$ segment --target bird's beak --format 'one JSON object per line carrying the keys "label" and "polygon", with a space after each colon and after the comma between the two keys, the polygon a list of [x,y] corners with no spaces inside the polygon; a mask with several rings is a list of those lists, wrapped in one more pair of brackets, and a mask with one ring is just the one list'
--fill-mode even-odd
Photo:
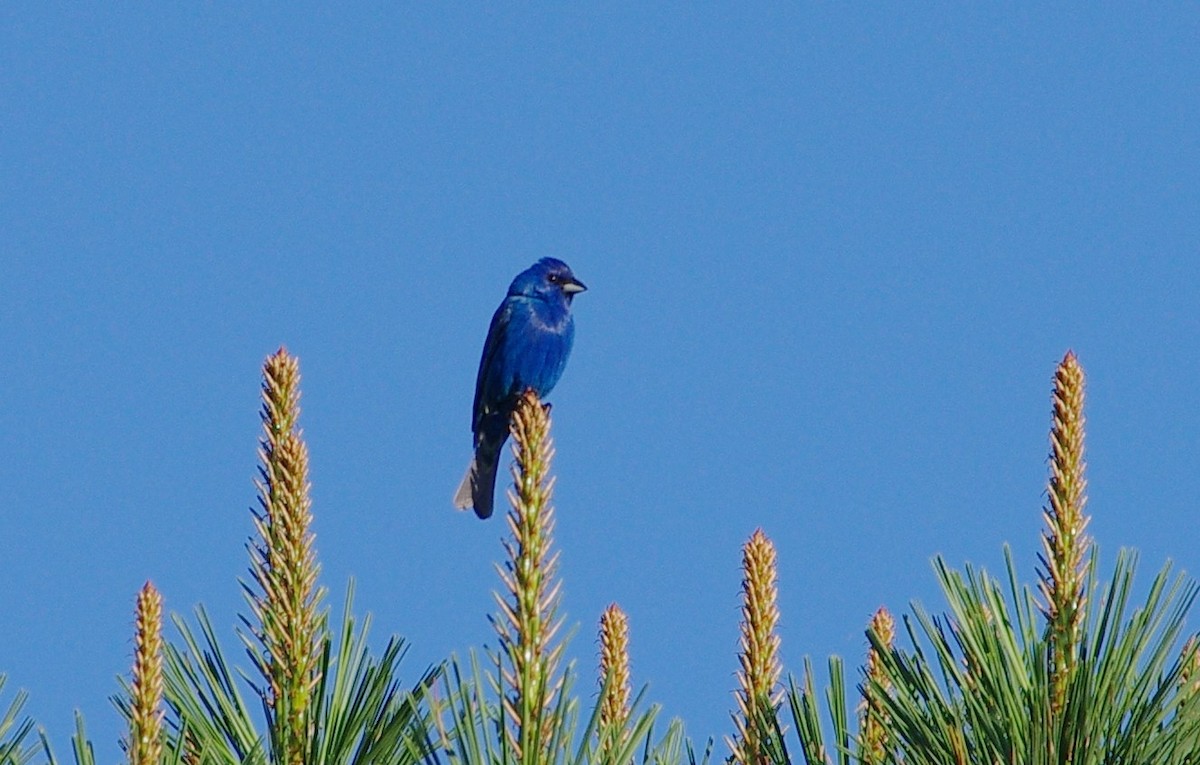
{"label": "bird's beak", "polygon": [[571,295],[585,291],[588,288],[584,284],[576,279],[572,279],[571,281],[567,281],[562,285],[562,289],[567,295]]}

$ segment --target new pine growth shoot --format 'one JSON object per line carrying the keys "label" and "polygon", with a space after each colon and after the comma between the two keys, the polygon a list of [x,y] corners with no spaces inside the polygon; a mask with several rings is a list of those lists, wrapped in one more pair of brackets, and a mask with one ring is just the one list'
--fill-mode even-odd
{"label": "new pine growth shoot", "polygon": [[269,683],[269,705],[281,762],[291,765],[302,765],[315,731],[312,716],[313,697],[320,678],[322,619],[318,608],[324,592],[316,586],[319,570],[315,552],[308,475],[308,452],[298,427],[300,383],[298,359],[282,348],[265,361],[262,391],[263,436],[260,445],[259,512],[254,520],[259,539],[251,546],[252,574],[260,592],[250,594],[250,606],[259,623],[254,630],[263,650],[257,657],[259,668]]}
{"label": "new pine growth shoot", "polygon": [[162,761],[164,712],[162,704],[164,689],[163,675],[162,610],[162,598],[152,583],[147,581],[138,596],[136,608],[135,649],[130,688],[130,722],[128,754],[131,765],[158,765]]}
{"label": "new pine growth shoot", "polygon": [[1043,601],[1041,606],[1046,618],[1050,646],[1051,710],[1056,715],[1063,710],[1069,684],[1077,668],[1086,598],[1085,586],[1088,575],[1090,542],[1084,534],[1089,520],[1084,513],[1086,490],[1084,451],[1084,373],[1074,353],[1068,351],[1056,370],[1053,398],[1048,503],[1044,511],[1045,528],[1042,539],[1041,568],[1039,587]]}
{"label": "new pine growth shoot", "polygon": [[771,733],[763,727],[769,721],[774,720],[783,694],[780,684],[781,668],[778,655],[780,642],[777,630],[779,620],[775,547],[760,528],[750,538],[743,549],[742,616],[738,674],[737,713],[734,717],[736,736],[730,743],[735,762],[745,765],[762,765],[769,761],[765,739]]}
{"label": "new pine growth shoot", "polygon": [[[890,721],[882,696],[890,692],[891,682],[881,657],[875,647],[871,647],[868,651],[863,697],[860,707],[860,732],[859,739],[860,761],[863,765],[881,765],[888,761],[891,735],[890,730]],[[872,618],[869,627],[885,650],[891,648],[895,636],[895,621],[886,608],[880,607]]]}
{"label": "new pine growth shoot", "polygon": [[614,602],[605,610],[600,618],[599,635],[600,654],[599,667],[599,681],[602,691],[597,732],[601,738],[600,749],[603,757],[622,744],[627,731],[631,709],[630,705],[631,693],[628,617]]}
{"label": "new pine growth shoot", "polygon": [[563,622],[557,613],[561,583],[556,579],[557,553],[552,551],[554,521],[551,500],[554,481],[550,474],[553,451],[548,410],[531,390],[520,398],[511,420],[511,432],[516,463],[513,468],[514,491],[509,494],[511,509],[507,517],[511,538],[504,543],[508,561],[497,569],[506,592],[495,594],[500,611],[495,623],[503,655],[509,660],[503,671],[504,707],[509,724],[505,732],[517,757],[527,763],[544,762],[549,755],[550,731],[553,721],[552,707],[564,681],[557,669],[565,645],[554,641]]}

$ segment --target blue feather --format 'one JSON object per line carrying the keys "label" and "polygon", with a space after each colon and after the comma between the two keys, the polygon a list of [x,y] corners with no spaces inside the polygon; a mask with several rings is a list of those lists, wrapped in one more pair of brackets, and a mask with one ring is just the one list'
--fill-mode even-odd
{"label": "blue feather", "polygon": [[564,262],[553,258],[543,258],[514,278],[504,299],[493,315],[479,366],[472,417],[475,455],[454,498],[454,505],[461,509],[472,507],[481,519],[492,515],[495,478],[502,446],[508,436],[509,422],[518,397],[528,390],[533,390],[541,398],[549,394],[561,377],[573,344],[574,328],[571,307],[574,295],[586,289]]}

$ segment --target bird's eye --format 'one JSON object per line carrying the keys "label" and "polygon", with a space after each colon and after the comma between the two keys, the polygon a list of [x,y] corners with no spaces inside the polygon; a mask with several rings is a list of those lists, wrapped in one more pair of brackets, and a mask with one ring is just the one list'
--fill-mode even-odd
{"label": "bird's eye", "polygon": [[557,274],[548,274],[548,280],[552,283],[557,283],[561,281],[561,277]]}

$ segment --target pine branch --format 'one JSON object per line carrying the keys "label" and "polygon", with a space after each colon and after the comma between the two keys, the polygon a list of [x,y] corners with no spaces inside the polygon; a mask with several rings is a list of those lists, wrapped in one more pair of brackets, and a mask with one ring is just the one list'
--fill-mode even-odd
{"label": "pine branch", "polygon": [[254,521],[259,538],[251,547],[251,572],[259,591],[249,595],[250,607],[258,622],[253,628],[262,648],[256,659],[268,684],[266,701],[271,711],[271,725],[280,763],[303,765],[314,736],[313,693],[321,678],[319,670],[323,638],[323,622],[319,608],[324,592],[316,585],[319,568],[316,559],[309,492],[307,448],[298,429],[300,381],[298,360],[282,348],[266,360],[264,367],[262,423],[264,433],[260,446],[259,512]]}
{"label": "pine branch", "polygon": [[554,641],[563,622],[557,613],[561,585],[556,579],[557,553],[552,551],[554,521],[551,500],[554,480],[549,476],[553,451],[548,410],[530,390],[520,400],[510,423],[516,460],[513,473],[515,491],[508,494],[512,508],[506,517],[512,537],[504,545],[509,558],[503,568],[497,567],[506,591],[495,595],[501,613],[494,620],[503,654],[509,660],[502,670],[508,741],[518,759],[525,763],[544,762],[550,755],[550,734],[554,717],[553,708],[563,681],[557,669],[565,645]]}
{"label": "pine branch", "polygon": [[1084,375],[1075,353],[1068,352],[1056,371],[1053,404],[1048,505],[1044,512],[1046,526],[1042,539],[1040,590],[1044,600],[1042,608],[1046,617],[1050,649],[1051,695],[1051,713],[1058,716],[1064,709],[1069,687],[1078,665],[1087,595],[1086,586],[1090,564],[1090,542],[1084,534],[1089,518],[1084,513],[1086,490],[1084,451]]}
{"label": "pine branch", "polygon": [[735,762],[741,765],[764,765],[770,761],[767,750],[767,738],[776,722],[777,711],[783,695],[780,683],[781,669],[778,655],[780,639],[777,633],[778,623],[776,553],[773,545],[760,528],[751,537],[743,548],[743,604],[739,660],[741,668],[738,673],[739,689],[737,696],[738,714],[734,716],[736,735],[730,744]]}
{"label": "pine branch", "polygon": [[136,609],[135,650],[130,689],[130,714],[128,756],[131,765],[160,765],[163,752],[163,687],[162,597],[152,583],[147,581],[138,596]]}

